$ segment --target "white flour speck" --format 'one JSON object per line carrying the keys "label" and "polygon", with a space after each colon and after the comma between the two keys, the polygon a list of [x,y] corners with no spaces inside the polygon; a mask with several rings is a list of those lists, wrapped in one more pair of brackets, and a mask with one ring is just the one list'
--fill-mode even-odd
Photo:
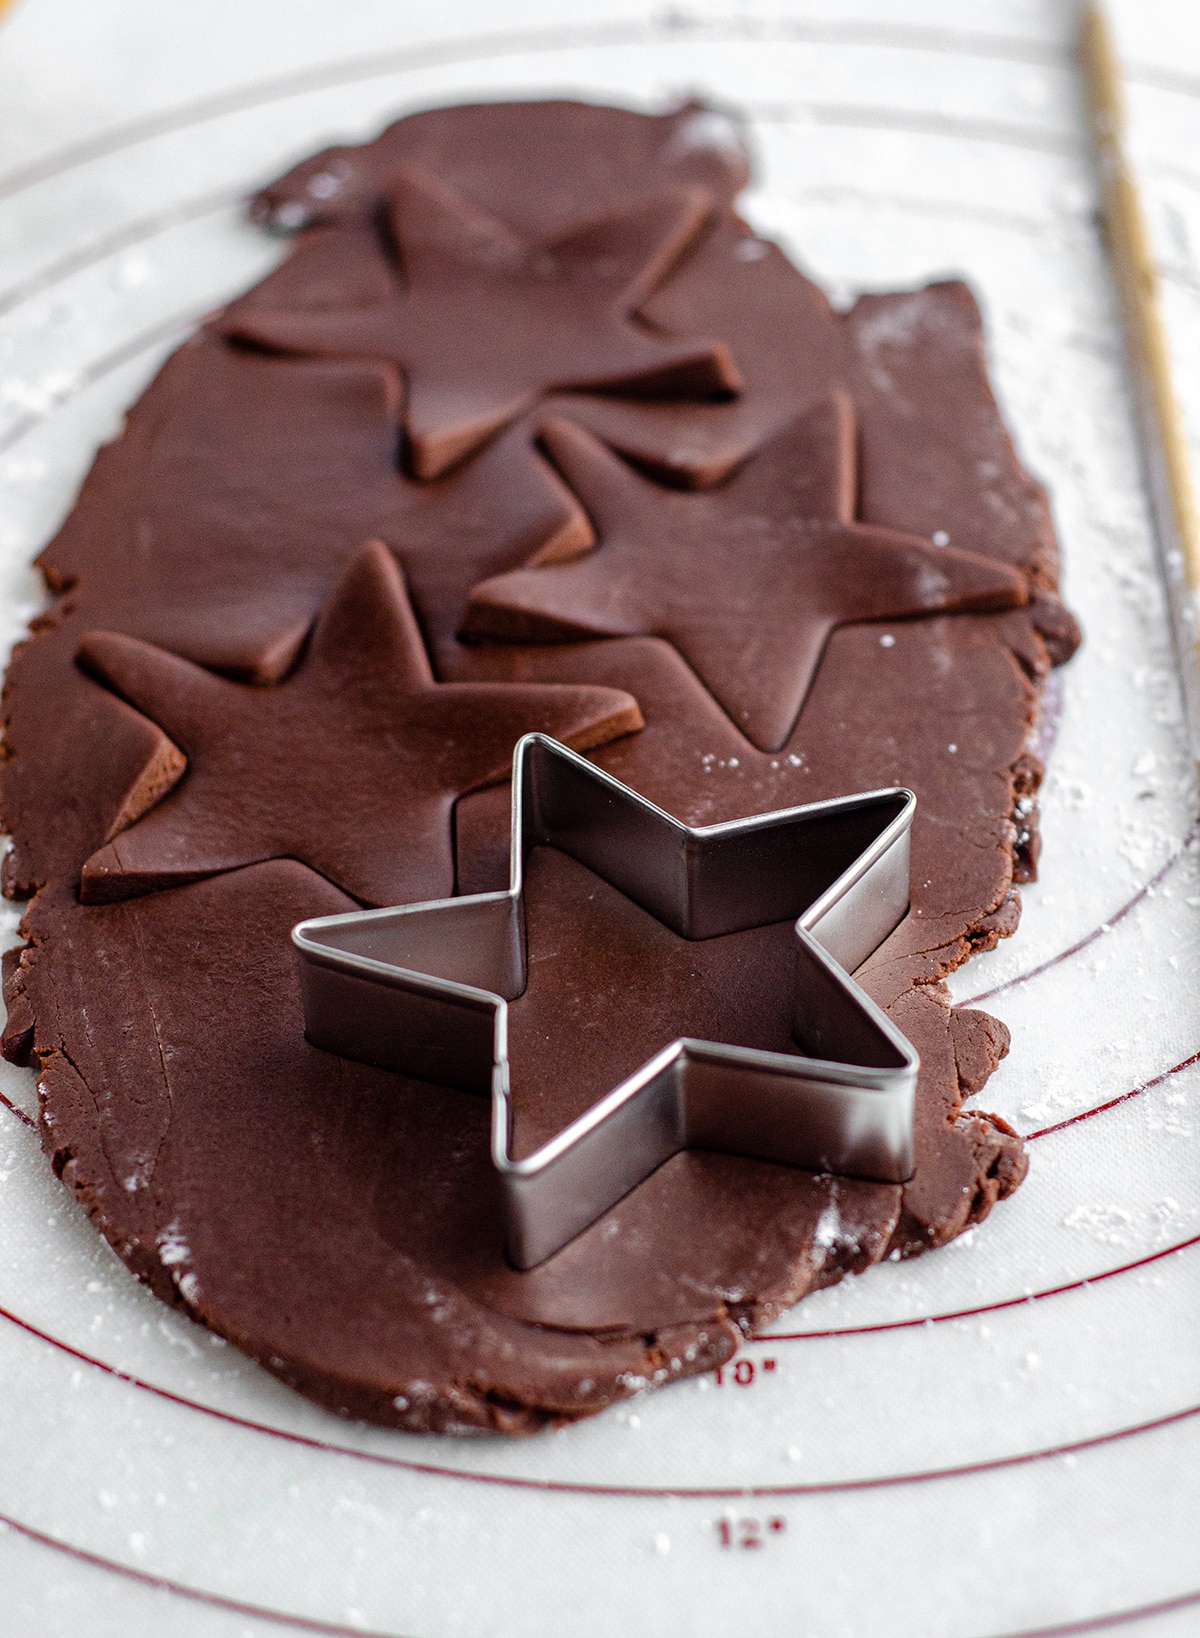
{"label": "white flour speck", "polygon": [[190,1249],[177,1222],[174,1222],[159,1232],[157,1240],[161,1261],[169,1267],[190,1261],[191,1255]]}

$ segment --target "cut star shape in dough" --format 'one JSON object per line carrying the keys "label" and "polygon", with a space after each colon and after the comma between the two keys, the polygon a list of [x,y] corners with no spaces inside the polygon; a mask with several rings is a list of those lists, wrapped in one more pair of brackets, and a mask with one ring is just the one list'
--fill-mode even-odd
{"label": "cut star shape in dough", "polygon": [[601,390],[651,398],[725,396],[739,387],[737,371],[725,347],[707,340],[677,339],[633,320],[634,312],[695,237],[711,211],[704,194],[688,191],[655,198],[544,241],[529,241],[415,166],[398,172],[390,193],[389,222],[401,263],[401,278],[388,277],[389,289],[367,305],[270,310],[256,304],[230,314],[225,330],[240,339],[292,354],[391,360],[405,372],[408,463],[418,478],[435,478],[554,388]]}
{"label": "cut star shape in dough", "polygon": [[354,551],[368,538],[382,539],[398,557],[434,666],[451,650],[471,587],[487,576],[584,547],[593,538],[586,516],[558,474],[536,449],[525,417],[496,437],[476,458],[434,482],[415,482],[397,470],[403,396],[395,369],[375,363],[297,359],[246,352],[204,332],[165,366],[122,438],[101,456],[83,499],[40,560],[43,571],[58,588],[73,585],[78,630],[117,629],[244,682],[274,685],[292,670],[317,610]]}
{"label": "cut star shape in dough", "polygon": [[[421,1079],[492,1094],[492,1159],[503,1194],[510,1255],[518,1268],[530,1268],[559,1249],[683,1148],[707,1148],[895,1184],[910,1178],[917,1053],[850,976],[905,917],[909,898],[909,835],[916,799],[900,786],[707,827],[689,828],[553,740],[531,734],[516,748],[509,890],[378,911],[318,917],[292,929],[302,969],[307,1039],[324,1049]],[[626,1037],[628,1015],[645,1015],[646,988],[665,1004],[649,1008],[659,1049],[644,1063],[626,1059],[626,1075],[532,1154],[514,1153],[507,1014],[546,967],[576,969],[554,1011],[577,1019],[559,1077],[576,1078],[580,1058],[595,1058],[591,1034]],[[679,963],[660,948],[644,972],[646,913],[682,945],[722,945],[728,986],[754,996],[761,978],[783,978],[791,1006],[756,999],[775,1015],[776,1050],[672,1034],[714,972],[701,954]],[[634,926],[567,914],[544,941],[526,912],[526,872],[538,847],[559,849],[593,878],[586,902],[613,889],[635,909]],[[792,950],[759,948],[729,951],[730,939],[777,924]],[[525,1037],[553,1043],[557,1025],[543,1017]],[[692,1017],[712,1015],[702,1000]]]}
{"label": "cut star shape in dough", "polygon": [[515,570],[484,581],[472,591],[462,635],[512,642],[559,642],[603,636],[661,636],[675,645],[744,734],[765,751],[784,744],[800,712],[830,632],[842,624],[953,611],[1010,609],[1029,600],[1024,576],[1008,566],[903,533],[854,522],[854,421],[850,400],[838,393],[778,433],[720,487],[698,494],[677,493],[645,479],[574,423],[554,419],[543,429],[545,446],[591,516],[600,544],[573,562]]}
{"label": "cut star shape in dough", "polygon": [[457,796],[505,777],[519,736],[534,729],[562,736],[578,748],[589,748],[642,726],[635,700],[616,689],[572,685],[435,683],[399,568],[385,546],[371,541],[357,552],[319,615],[297,671],[277,687],[259,687],[230,681],[139,640],[111,632],[90,633],[80,642],[79,657],[86,668],[161,727],[188,758],[183,778],[155,807],[86,860],[80,896],[88,904],[126,898],[272,858],[298,858],[363,903],[388,905],[453,892],[452,809]]}

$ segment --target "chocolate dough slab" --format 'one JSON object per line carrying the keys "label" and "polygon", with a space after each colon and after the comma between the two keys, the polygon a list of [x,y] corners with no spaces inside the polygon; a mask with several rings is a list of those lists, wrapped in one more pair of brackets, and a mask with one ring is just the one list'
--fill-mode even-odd
{"label": "chocolate dough slab", "polygon": [[384,544],[373,540],[358,550],[319,614],[302,659],[286,681],[266,689],[221,678],[179,657],[116,632],[89,632],[78,647],[81,664],[162,728],[187,759],[170,791],[82,865],[79,897],[88,904],[128,897],[275,857],[300,857],[364,904],[381,905],[449,895],[454,890],[453,805],[463,793],[499,780],[509,769],[513,744],[523,733],[542,732],[583,749],[642,726],[633,698],[616,691],[560,684],[435,682],[398,566]]}
{"label": "chocolate dough slab", "polygon": [[468,198],[528,236],[560,232],[664,188],[700,188],[718,205],[728,205],[749,179],[747,159],[737,128],[728,116],[693,102],[663,116],[566,101],[525,103],[493,103],[429,110],[395,122],[369,144],[328,148],[305,160],[259,192],[251,206],[254,216],[276,230],[286,232],[321,223],[349,224],[374,218],[396,170],[414,163],[447,179]]}
{"label": "chocolate dough slab", "polygon": [[[981,1219],[1025,1174],[1021,1142],[996,1118],[962,1109],[1008,1049],[1004,1028],[980,1012],[951,1010],[939,978],[1014,928],[1036,841],[1025,811],[1041,771],[1027,747],[1042,680],[1078,638],[1056,595],[1054,542],[1043,494],[1018,464],[988,388],[977,308],[961,284],[862,299],[845,315],[731,213],[746,168],[728,120],[692,105],[664,117],[552,102],[439,110],[400,122],[368,146],[326,151],[262,192],[258,215],[300,233],[291,256],[230,313],[368,306],[396,275],[384,210],[402,168],[417,166],[528,241],[548,238],[682,191],[702,194],[709,221],[641,304],[638,321],[667,336],[710,338],[733,358],[742,391],[722,404],[552,393],[440,478],[405,471],[405,379],[395,359],[287,357],[232,337],[221,314],[171,359],[96,461],[69,520],[40,560],[59,601],[12,661],[6,692],[5,814],[14,835],[6,891],[36,895],[24,921],[30,942],[9,974],[9,1055],[41,1064],[40,1128],[49,1160],[139,1278],[301,1391],[341,1412],[411,1429],[530,1431],[727,1360],[743,1335],[813,1290],[888,1256],[930,1250]],[[412,608],[404,643],[426,686],[553,688],[596,760],[691,824],[901,781],[917,789],[912,912],[859,976],[921,1052],[914,1177],[904,1188],[839,1180],[723,1155],[681,1153],[554,1259],[520,1275],[504,1261],[486,1151],[487,1104],[323,1054],[305,1042],[288,931],[297,919],[350,908],[373,889],[320,858],[299,824],[268,846],[295,856],[254,861],[244,846],[199,861],[219,873],[103,904],[79,901],[84,863],[108,847],[137,849],[204,787],[228,689],[262,693],[266,724],[321,659],[347,662],[382,605],[378,586],[330,648],[317,616],[365,540],[381,540],[403,573]],[[546,419],[564,418],[629,462],[638,484],[713,493],[781,429],[830,400],[852,406],[858,472],[833,474],[837,518],[973,556],[1005,591],[989,612],[922,613],[923,603],[868,621],[849,587],[778,749],[753,743],[675,645],[658,635],[466,644],[458,639],[475,587],[603,555],[604,532],[538,435]],[[532,1144],[678,1029],[784,1046],[779,929],[661,954],[665,933],[579,865],[546,851],[530,873],[531,988],[513,1010],[517,1142]],[[506,786],[461,795],[441,844],[458,892],[502,884],[509,840]],[[396,869],[396,837],[348,797],[350,776],[304,794],[317,835],[325,812],[374,879]],[[203,690],[206,733],[194,737],[120,666],[142,643]],[[322,708],[273,737],[269,761],[345,753],[337,712]],[[262,810],[237,815],[234,783],[204,818],[222,844]]]}
{"label": "chocolate dough slab", "polygon": [[[647,1378],[679,1359],[673,1375],[712,1365],[733,1352],[739,1319],[778,1311],[811,1288],[883,1255],[902,1208],[901,1191],[715,1155],[681,1155],[541,1271],[516,1275],[498,1253],[500,1225],[489,1185],[487,1101],[350,1064],[306,1045],[287,931],[299,917],[348,909],[352,902],[303,866],[282,860],[114,905],[79,908],[67,892],[42,894],[29,920],[36,949],[54,948],[53,972],[39,955],[25,981],[49,1059],[42,1120],[51,1161],[131,1267],[167,1299],[212,1324],[279,1375],[336,1408],[404,1425],[535,1427],[546,1413],[582,1415],[628,1392],[622,1377]],[[532,882],[531,923],[553,939],[589,893],[613,891],[553,854]],[[942,1008],[916,1009],[905,1025],[935,1064],[954,1049]],[[77,1013],[93,995],[98,971],[119,987],[125,1008],[92,1008],[93,1028],[80,1034]],[[623,908],[601,902],[590,921],[615,931]],[[436,1403],[413,1393],[414,1382],[437,1385]]]}
{"label": "chocolate dough slab", "polygon": [[395,255],[391,277],[370,302],[345,301],[297,310],[267,308],[260,302],[245,316],[229,315],[224,329],[235,338],[299,356],[387,359],[403,369],[406,385],[407,464],[417,478],[435,478],[479,449],[488,439],[555,387],[584,388],[631,397],[708,399],[731,395],[741,383],[723,345],[669,336],[636,321],[635,312],[697,237],[712,213],[700,189],[651,198],[548,238],[527,239],[422,168],[402,167],[389,181],[385,227]]}
{"label": "chocolate dough slab", "polygon": [[[831,632],[839,625],[961,609],[1016,608],[1028,599],[1022,576],[987,559],[917,537],[861,525],[853,517],[855,427],[849,401],[839,394],[786,426],[721,483],[701,494],[680,495],[638,475],[596,439],[566,420],[549,421],[542,432],[545,446],[588,510],[599,539],[578,560],[510,571],[474,588],[462,635],[546,641],[592,636],[658,635],[669,640],[742,731],[762,749],[779,749],[796,721]],[[820,486],[806,481],[813,472],[828,480]]]}

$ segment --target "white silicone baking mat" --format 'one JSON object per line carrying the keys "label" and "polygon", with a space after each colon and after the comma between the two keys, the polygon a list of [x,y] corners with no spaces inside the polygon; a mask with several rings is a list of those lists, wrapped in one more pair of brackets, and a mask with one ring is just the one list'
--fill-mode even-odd
{"label": "white silicone baking mat", "polygon": [[[368,137],[387,117],[445,101],[568,91],[650,107],[692,89],[738,104],[749,118],[760,176],[749,214],[839,294],[963,273],[984,302],[997,389],[1026,461],[1050,486],[1085,646],[1061,676],[1061,719],[1043,800],[1045,849],[1017,938],[955,977],[956,997],[978,996],[1013,1029],[1013,1052],[981,1096],[1031,1138],[1029,1181],[979,1229],[925,1261],[881,1267],[805,1303],[722,1374],[638,1400],[578,1428],[525,1441],[420,1439],[335,1421],[142,1293],[52,1178],[30,1125],[34,1076],[3,1069],[0,1150],[0,1631],[20,1638],[371,1632],[395,1638],[523,1638],[782,1633],[804,1638],[974,1638],[1109,1626],[1155,1638],[1200,1632],[1200,881],[1192,829],[1196,808],[1107,275],[1098,244],[1071,43],[1074,7],[1057,0],[713,0],[662,7],[642,0],[442,0],[435,6],[355,0],[22,0],[0,28],[0,637],[14,639],[41,596],[26,562],[57,525],[94,450],[195,315],[265,271],[280,251],[243,222],[236,201],[296,157],[332,139]],[[1117,0],[1140,161],[1167,270],[1171,329],[1194,428],[1200,420],[1200,7]]]}

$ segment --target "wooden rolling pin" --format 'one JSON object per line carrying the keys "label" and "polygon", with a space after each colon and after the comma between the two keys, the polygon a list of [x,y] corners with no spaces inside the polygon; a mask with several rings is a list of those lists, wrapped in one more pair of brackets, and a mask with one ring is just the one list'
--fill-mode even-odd
{"label": "wooden rolling pin", "polygon": [[1192,757],[1200,762],[1200,623],[1200,525],[1188,447],[1161,312],[1158,271],[1137,186],[1125,152],[1125,105],[1111,34],[1102,7],[1094,2],[1084,8],[1078,45],[1098,181],[1102,225],[1120,302],[1124,337],[1134,394],[1139,434],[1157,533],[1162,553],[1187,712]]}

